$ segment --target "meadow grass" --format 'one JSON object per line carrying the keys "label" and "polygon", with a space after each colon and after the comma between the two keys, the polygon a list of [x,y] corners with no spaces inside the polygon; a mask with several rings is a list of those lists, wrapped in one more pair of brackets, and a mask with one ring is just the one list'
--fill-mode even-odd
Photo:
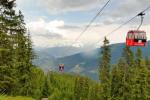
{"label": "meadow grass", "polygon": [[0,96],[0,100],[36,100],[30,97],[26,97],[18,96],[14,97],[8,96]]}

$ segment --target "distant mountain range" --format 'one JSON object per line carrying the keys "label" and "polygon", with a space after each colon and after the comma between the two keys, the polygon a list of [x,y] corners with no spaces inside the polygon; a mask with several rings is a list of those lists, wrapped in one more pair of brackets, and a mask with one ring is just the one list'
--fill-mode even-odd
{"label": "distant mountain range", "polygon": [[[94,49],[87,51],[83,51],[86,49],[82,48],[82,49],[74,47],[56,47],[55,48],[37,49],[35,51],[38,56],[38,58],[34,60],[34,64],[35,64],[41,67],[44,71],[51,70],[58,71],[58,67],[59,63],[64,63],[65,65],[65,72],[72,73],[77,73],[79,74],[88,76],[96,80],[98,79],[98,76],[97,71],[99,59],[101,55],[100,54],[101,49],[100,48]],[[112,56],[111,63],[113,64],[117,62],[121,56],[122,54],[123,49],[125,46],[125,44],[123,43],[119,43],[117,44],[112,44],[111,47]],[[149,41],[146,47],[139,47],[142,49],[143,55],[144,56],[150,57],[150,41]],[[138,47],[132,47],[131,49],[132,49],[135,53]],[[66,52],[67,49],[70,48],[69,52]]]}

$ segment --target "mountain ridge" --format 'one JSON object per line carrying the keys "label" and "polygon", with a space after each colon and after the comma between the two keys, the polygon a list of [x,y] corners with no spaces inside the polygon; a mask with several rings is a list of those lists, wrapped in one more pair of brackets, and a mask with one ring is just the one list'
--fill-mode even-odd
{"label": "mountain ridge", "polygon": [[[35,64],[39,66],[43,69],[45,70],[49,69],[51,70],[58,71],[58,66],[60,63],[64,63],[65,65],[65,72],[70,73],[78,73],[84,75],[88,75],[86,76],[92,77],[92,78],[97,80],[98,78],[97,71],[99,59],[101,55],[100,56],[100,52],[101,48],[97,48],[84,52],[82,50],[82,52],[67,56],[58,58],[52,57],[47,54],[44,58],[44,55],[42,54],[41,56],[40,52],[37,52],[40,57],[39,58],[41,59],[36,59],[34,62]],[[114,64],[118,61],[122,54],[123,48],[125,47],[125,43],[119,43],[110,45],[111,46],[111,50],[112,54],[111,63]],[[135,52],[137,48],[141,48],[142,52],[143,52],[143,56],[146,57],[146,56],[150,57],[150,42],[149,40],[146,47],[131,47],[132,51]],[[44,52],[43,50],[42,52]],[[42,63],[39,63],[40,62]]]}

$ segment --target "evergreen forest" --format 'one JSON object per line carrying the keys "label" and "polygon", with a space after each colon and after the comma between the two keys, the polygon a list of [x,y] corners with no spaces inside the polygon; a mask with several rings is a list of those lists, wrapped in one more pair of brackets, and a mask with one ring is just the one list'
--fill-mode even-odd
{"label": "evergreen forest", "polygon": [[141,48],[138,48],[135,53],[129,48],[131,47],[126,47],[123,49],[122,56],[116,64],[111,65],[111,48],[109,44],[109,40],[106,38],[104,39],[102,49],[99,55],[100,55],[98,60],[99,62],[98,69],[99,77],[99,81],[96,81],[84,76],[81,76],[77,74],[70,74],[59,72],[49,71],[46,73],[41,69],[37,66],[32,63],[33,59],[37,59],[37,56],[34,52],[32,43],[30,34],[29,30],[27,30],[26,26],[22,12],[15,9],[16,5],[15,0],[0,0],[0,100],[40,100],[43,98],[48,98],[48,100],[150,100],[150,59],[147,57],[143,57]]}

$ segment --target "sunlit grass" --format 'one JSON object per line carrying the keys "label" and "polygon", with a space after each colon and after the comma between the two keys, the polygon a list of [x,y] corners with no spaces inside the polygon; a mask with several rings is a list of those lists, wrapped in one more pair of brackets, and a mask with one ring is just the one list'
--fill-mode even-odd
{"label": "sunlit grass", "polygon": [[36,100],[30,97],[26,97],[18,96],[14,97],[8,96],[0,96],[0,100]]}

